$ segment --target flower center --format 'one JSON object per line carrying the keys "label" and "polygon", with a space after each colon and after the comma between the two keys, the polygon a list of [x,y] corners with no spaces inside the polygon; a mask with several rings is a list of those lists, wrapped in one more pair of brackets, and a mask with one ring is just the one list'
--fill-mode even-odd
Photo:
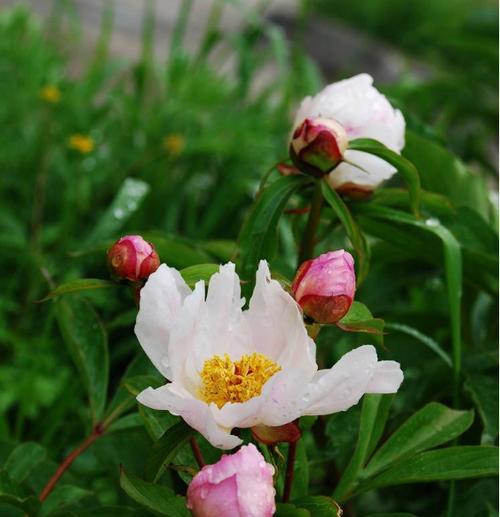
{"label": "flower center", "polygon": [[241,403],[261,394],[263,385],[277,372],[281,370],[280,366],[263,354],[254,352],[252,355],[244,355],[238,360],[233,362],[226,353],[223,357],[216,355],[206,361],[200,374],[203,382],[200,391],[200,398],[207,403],[214,403],[221,409],[227,402],[236,403]]}

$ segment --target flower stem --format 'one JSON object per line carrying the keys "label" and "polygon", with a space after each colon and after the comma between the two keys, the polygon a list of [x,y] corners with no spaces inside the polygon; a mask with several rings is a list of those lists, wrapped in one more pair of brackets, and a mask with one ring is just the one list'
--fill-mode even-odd
{"label": "flower stem", "polygon": [[[283,495],[283,502],[288,502],[290,498],[293,483],[295,462],[297,447],[298,442],[294,442],[289,444],[287,463],[285,475],[285,479]],[[298,423],[298,420],[295,422]]]}
{"label": "flower stem", "polygon": [[308,219],[301,243],[300,247],[298,265],[299,266],[305,261],[313,257],[316,238],[316,231],[319,224],[323,200],[323,196],[320,181],[316,181],[314,185],[314,190]]}
{"label": "flower stem", "polygon": [[75,449],[67,456],[59,466],[54,474],[50,479],[41,492],[38,500],[43,501],[47,498],[63,475],[77,457],[81,454],[101,436],[103,435],[106,429],[102,424],[97,424],[91,434]]}
{"label": "flower stem", "polygon": [[194,456],[199,467],[202,468],[206,465],[203,455],[199,446],[194,436],[190,439],[190,443]]}

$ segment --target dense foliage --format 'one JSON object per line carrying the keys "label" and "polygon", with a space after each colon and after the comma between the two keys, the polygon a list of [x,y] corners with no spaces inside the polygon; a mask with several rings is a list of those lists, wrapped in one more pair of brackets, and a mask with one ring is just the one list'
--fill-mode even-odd
{"label": "dense foliage", "polygon": [[[138,405],[134,398],[145,386],[162,384],[162,379],[144,355],[132,330],[137,312],[133,293],[126,284],[110,282],[104,253],[121,234],[138,233],[154,243],[162,261],[181,270],[188,284],[210,276],[221,262],[236,261],[247,296],[260,258],[268,259],[274,276],[287,286],[294,277],[312,193],[309,178],[280,175],[273,165],[286,159],[291,114],[303,95],[314,93],[321,87],[320,74],[298,48],[290,47],[279,29],[254,15],[241,31],[225,35],[218,30],[218,11],[209,19],[197,54],[187,55],[182,45],[186,17],[180,14],[166,66],[155,62],[150,10],[145,13],[142,58],[132,66],[107,55],[114,13],[105,10],[98,45],[76,73],[70,66],[81,49],[75,35],[56,14],[41,25],[27,10],[15,9],[0,14],[0,125],[0,227],[2,286],[0,293],[0,336],[3,360],[0,369],[0,515],[81,516],[189,515],[181,498],[198,465],[187,443],[192,433],[179,418]],[[462,38],[464,28],[487,21],[478,17],[446,26],[457,42],[475,49],[477,73],[464,70],[468,57],[426,83],[405,81],[387,90],[409,121],[402,158],[369,140],[351,141],[351,148],[363,149],[391,160],[400,173],[366,200],[349,200],[322,185],[324,199],[314,253],[346,248],[355,255],[358,280],[356,299],[342,330],[334,325],[323,328],[317,339],[320,364],[330,365],[355,346],[368,342],[378,346],[379,356],[399,361],[406,377],[398,395],[367,395],[359,405],[328,417],[302,417],[291,502],[277,506],[279,516],[337,515],[335,500],[347,516],[492,516],[497,515],[498,372],[498,233],[496,204],[490,192],[495,165],[489,151],[496,132],[496,74],[491,74],[491,59],[497,59],[489,38]],[[397,38],[403,29],[391,32],[391,40],[437,68],[450,61],[443,41],[431,57],[413,40]],[[37,499],[63,459],[85,440],[93,442],[75,460],[42,505]],[[352,2],[343,17],[375,34],[388,34],[385,17],[361,17],[354,6],[371,2]],[[211,58],[214,49],[223,42],[236,61],[233,77],[221,74]],[[277,484],[277,503],[281,498],[287,445],[262,449],[281,472]],[[253,77],[271,61],[278,70],[271,83],[255,91]],[[222,453],[197,436],[206,461],[214,463]],[[421,25],[428,42],[439,32],[428,17]],[[434,117],[436,104],[442,108],[438,122]]]}

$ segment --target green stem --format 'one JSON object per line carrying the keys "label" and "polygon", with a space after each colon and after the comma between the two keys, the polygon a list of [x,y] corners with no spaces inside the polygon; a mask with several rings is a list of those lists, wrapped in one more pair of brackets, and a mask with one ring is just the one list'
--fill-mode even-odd
{"label": "green stem", "polygon": [[321,211],[323,200],[323,196],[320,181],[316,181],[314,185],[314,189],[309,216],[302,239],[300,247],[298,265],[299,266],[305,261],[313,257],[316,238],[316,233],[320,220]]}

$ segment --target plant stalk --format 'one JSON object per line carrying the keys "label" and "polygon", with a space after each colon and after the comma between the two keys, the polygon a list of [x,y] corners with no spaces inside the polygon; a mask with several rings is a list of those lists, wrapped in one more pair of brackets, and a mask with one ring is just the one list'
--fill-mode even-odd
{"label": "plant stalk", "polygon": [[60,479],[76,458],[91,446],[99,437],[103,435],[106,429],[102,424],[97,424],[94,428],[93,432],[75,449],[67,456],[59,466],[54,474],[50,479],[41,492],[38,499],[43,502],[50,494]]}
{"label": "plant stalk", "polygon": [[301,243],[299,253],[298,267],[305,261],[313,257],[314,255],[314,250],[316,239],[316,232],[319,225],[322,205],[323,203],[323,196],[320,181],[315,181],[314,186],[314,190],[308,219]]}
{"label": "plant stalk", "polygon": [[[294,474],[295,461],[298,441],[289,444],[289,446],[286,469],[283,496],[283,502],[287,502],[289,501],[293,484]],[[298,424],[298,419],[294,422]]]}
{"label": "plant stalk", "polygon": [[203,455],[195,437],[190,438],[190,444],[195,458],[198,465],[200,469],[204,467],[206,464]]}

